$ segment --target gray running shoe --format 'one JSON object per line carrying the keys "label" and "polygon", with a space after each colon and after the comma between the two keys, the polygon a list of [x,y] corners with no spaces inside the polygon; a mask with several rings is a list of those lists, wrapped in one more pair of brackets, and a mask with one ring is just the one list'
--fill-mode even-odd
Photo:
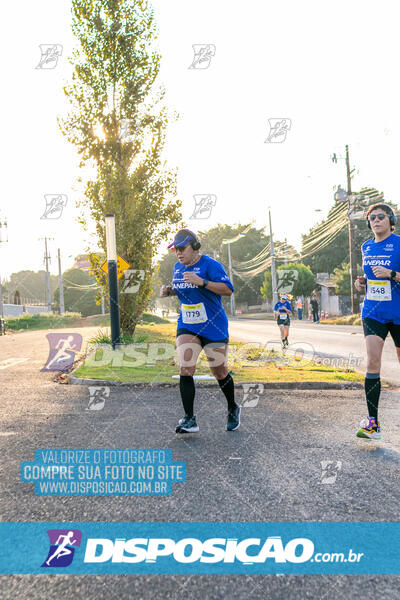
{"label": "gray running shoe", "polygon": [[227,431],[234,431],[238,429],[240,425],[240,421],[241,407],[238,405],[236,408],[231,411],[228,412],[227,427]]}
{"label": "gray running shoe", "polygon": [[195,416],[191,417],[186,416],[182,419],[180,419],[177,427],[176,428],[176,433],[194,433],[199,431],[199,428],[196,421],[196,417]]}

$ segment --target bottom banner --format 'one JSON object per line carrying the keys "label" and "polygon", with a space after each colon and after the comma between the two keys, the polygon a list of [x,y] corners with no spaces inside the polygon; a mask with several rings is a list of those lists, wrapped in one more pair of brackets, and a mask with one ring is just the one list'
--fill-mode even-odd
{"label": "bottom banner", "polygon": [[396,522],[155,522],[148,523],[117,522],[2,522],[0,526],[1,543],[0,574],[7,574],[230,574],[400,574],[400,555],[399,548],[400,524]]}

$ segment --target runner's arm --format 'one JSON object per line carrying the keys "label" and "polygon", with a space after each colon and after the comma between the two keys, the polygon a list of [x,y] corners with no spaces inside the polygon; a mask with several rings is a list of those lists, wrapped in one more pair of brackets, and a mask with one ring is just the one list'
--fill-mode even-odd
{"label": "runner's arm", "polygon": [[[230,287],[224,283],[220,282],[215,282],[209,281],[205,288],[206,289],[215,293],[219,295],[230,296],[231,296],[233,292],[232,291]],[[204,283],[204,278],[203,281]]]}

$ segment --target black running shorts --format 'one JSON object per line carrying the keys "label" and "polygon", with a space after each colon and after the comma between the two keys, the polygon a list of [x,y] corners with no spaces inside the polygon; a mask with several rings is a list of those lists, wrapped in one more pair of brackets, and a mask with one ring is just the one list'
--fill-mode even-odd
{"label": "black running shorts", "polygon": [[229,343],[229,338],[225,338],[220,340],[212,340],[210,339],[195,333],[185,328],[178,328],[177,330],[176,337],[183,334],[187,334],[192,336],[198,338],[200,342],[202,348],[207,345],[213,344],[213,348],[221,347]]}
{"label": "black running shorts", "polygon": [[287,317],[287,318],[283,320],[279,317],[278,316],[277,323],[279,325],[291,326],[290,325],[290,317]]}
{"label": "black running shorts", "polygon": [[392,323],[383,323],[371,318],[367,317],[363,319],[363,328],[365,336],[372,335],[376,335],[385,340],[389,332],[390,333],[396,347],[400,349],[400,325]]}

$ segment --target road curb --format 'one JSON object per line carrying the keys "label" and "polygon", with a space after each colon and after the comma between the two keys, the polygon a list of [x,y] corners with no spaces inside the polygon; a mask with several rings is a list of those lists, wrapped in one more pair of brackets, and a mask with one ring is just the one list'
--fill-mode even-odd
{"label": "road curb", "polygon": [[[265,389],[292,390],[333,390],[364,389],[364,384],[360,382],[247,382],[234,381],[236,387],[243,384],[251,384],[256,385],[262,383]],[[70,375],[68,378],[68,384],[77,385],[92,385],[134,387],[165,388],[179,388],[179,382],[122,382],[106,380],[80,378]],[[207,388],[219,388],[218,382],[206,382],[196,381],[196,387]]]}

